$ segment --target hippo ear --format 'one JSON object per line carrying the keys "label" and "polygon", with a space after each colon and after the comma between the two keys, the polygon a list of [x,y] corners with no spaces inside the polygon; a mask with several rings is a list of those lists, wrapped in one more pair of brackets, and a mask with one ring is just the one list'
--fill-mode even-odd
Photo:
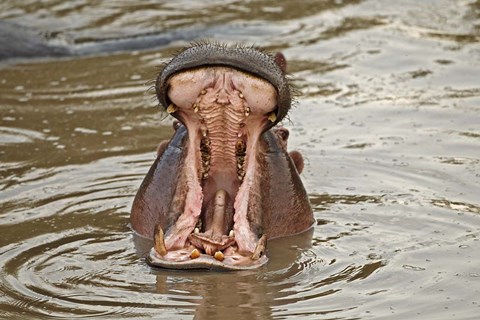
{"label": "hippo ear", "polygon": [[284,74],[287,72],[287,62],[285,57],[281,52],[277,52],[274,58],[276,63],[280,68]]}
{"label": "hippo ear", "polygon": [[[290,86],[286,80],[284,87],[276,87],[278,88],[281,99],[279,104],[274,112],[276,117],[270,118],[271,122],[267,124],[266,129],[267,131],[273,127],[283,119],[287,114],[289,110],[291,105]],[[278,67],[282,73],[283,79],[286,79],[287,67],[287,61],[285,57],[281,52],[277,52],[274,56],[273,59],[275,63]]]}

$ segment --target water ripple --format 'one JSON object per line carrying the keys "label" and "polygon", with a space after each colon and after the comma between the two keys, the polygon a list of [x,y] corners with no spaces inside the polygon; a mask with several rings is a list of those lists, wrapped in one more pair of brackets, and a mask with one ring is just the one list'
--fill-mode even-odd
{"label": "water ripple", "polygon": [[[177,28],[181,40],[164,49],[25,63],[0,67],[0,308],[2,318],[92,318],[249,319],[477,319],[479,304],[478,273],[480,242],[478,187],[480,181],[478,145],[479,63],[479,1],[380,1],[364,0],[213,2],[189,1],[157,3],[70,0],[65,2],[0,1],[0,18],[46,33],[48,43],[88,48],[101,39],[158,34]],[[189,30],[214,39],[259,45],[273,51],[283,50],[300,93],[299,106],[290,114],[293,125],[288,146],[304,152],[306,165],[302,176],[309,194],[317,223],[309,232],[291,238],[268,240],[269,263],[260,270],[244,272],[174,271],[148,268],[143,258],[152,242],[138,239],[128,228],[129,211],[135,193],[155,156],[155,145],[171,136],[172,130],[149,99],[144,82],[155,77],[156,67],[182,46]]]}
{"label": "water ripple", "polygon": [[[148,286],[155,282],[154,275],[148,273],[149,268],[137,256],[132,244],[130,233],[121,233],[105,234],[105,231],[94,228],[84,227],[30,238],[19,245],[12,245],[3,248],[0,257],[4,262],[0,274],[5,278],[3,282],[3,292],[14,300],[12,307],[27,310],[30,315],[49,314],[53,316],[64,316],[70,314],[97,316],[127,314],[135,309],[165,308],[164,300],[150,300],[151,292],[141,293]],[[170,301],[170,307],[175,306],[175,301]],[[144,275],[139,277],[139,273]]]}

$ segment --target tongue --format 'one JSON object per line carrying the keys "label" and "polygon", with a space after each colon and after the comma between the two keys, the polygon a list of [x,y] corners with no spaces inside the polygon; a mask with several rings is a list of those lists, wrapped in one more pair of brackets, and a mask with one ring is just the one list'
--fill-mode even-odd
{"label": "tongue", "polygon": [[215,195],[209,202],[206,207],[204,220],[205,232],[201,233],[194,233],[190,235],[189,240],[194,246],[205,251],[209,255],[213,255],[217,252],[223,250],[232,245],[235,241],[233,234],[227,235],[229,227],[233,221],[233,205],[231,200],[226,191],[222,189],[218,189]]}
{"label": "tongue", "polygon": [[206,223],[206,232],[211,230],[213,238],[220,237],[224,234],[226,234],[225,225],[225,220],[227,201],[227,194],[225,190],[221,189],[216,192],[216,193],[213,199],[213,205],[209,207],[210,211],[214,212],[207,216],[211,217],[210,227],[208,228],[209,223]]}

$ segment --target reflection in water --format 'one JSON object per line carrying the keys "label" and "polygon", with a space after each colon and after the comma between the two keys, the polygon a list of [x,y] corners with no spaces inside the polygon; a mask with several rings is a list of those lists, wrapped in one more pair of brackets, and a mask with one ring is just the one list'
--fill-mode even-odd
{"label": "reflection in water", "polygon": [[387,1],[277,1],[193,2],[121,4],[109,1],[86,1],[0,2],[0,19],[44,32],[48,44],[72,47],[95,45],[98,40],[142,37],[175,30],[181,33],[193,30],[204,36],[222,41],[254,43],[270,50],[282,50],[289,60],[289,68],[301,96],[290,117],[290,147],[302,151],[307,161],[303,176],[315,212],[316,224],[308,233],[268,242],[269,263],[258,272],[170,271],[149,268],[142,258],[152,244],[135,236],[128,227],[129,211],[134,194],[154,159],[155,145],[173,135],[170,120],[158,112],[150,87],[158,66],[185,43],[186,35],[159,49],[55,60],[34,60],[0,65],[0,308],[0,316],[6,318],[71,318],[75,317],[199,319],[233,318],[384,319],[474,319],[478,318],[480,221],[478,191],[480,185],[478,108],[480,104],[479,71],[479,1]]}
{"label": "reflection in water", "polygon": [[[366,278],[383,266],[384,262],[376,262],[361,266],[351,266],[329,273],[321,270],[326,268],[326,263],[310,247],[313,230],[291,238],[273,240],[269,244],[269,251],[270,263],[260,273],[256,271],[215,273],[205,271],[173,272],[162,270],[156,270],[157,292],[163,294],[168,294],[174,292],[181,292],[187,294],[197,306],[194,313],[195,318],[204,319],[239,318],[251,318],[272,319],[277,317],[283,306],[301,301],[306,306],[308,302],[340,291],[339,284]],[[321,312],[317,310],[315,314],[327,314],[341,311],[324,308]],[[308,309],[298,308],[297,312],[306,315],[310,314]],[[318,271],[315,282],[308,281],[308,277]],[[350,310],[356,306],[347,306],[344,310]]]}

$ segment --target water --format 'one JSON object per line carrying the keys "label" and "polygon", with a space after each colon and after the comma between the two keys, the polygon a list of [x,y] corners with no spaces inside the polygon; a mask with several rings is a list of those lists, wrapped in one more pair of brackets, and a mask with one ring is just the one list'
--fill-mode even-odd
{"label": "water", "polygon": [[182,272],[151,269],[140,257],[150,245],[135,238],[127,225],[133,196],[153,160],[157,142],[172,136],[171,120],[160,115],[148,82],[155,77],[156,68],[187,42],[179,40],[157,49],[51,60],[27,60],[2,64],[0,73],[0,318],[103,318],[236,319],[478,319],[480,308],[480,1],[286,1],[216,2],[179,1],[174,3],[90,1],[51,1],[3,1],[0,5],[0,18],[45,32],[52,43],[74,46],[105,39],[176,31],[223,41],[256,44],[273,51],[281,50],[289,61],[289,68],[300,94],[286,124],[291,131],[289,148],[301,150],[307,161],[302,176],[315,211],[316,225],[309,234],[269,242],[270,263],[260,271],[227,273],[199,271]]}

